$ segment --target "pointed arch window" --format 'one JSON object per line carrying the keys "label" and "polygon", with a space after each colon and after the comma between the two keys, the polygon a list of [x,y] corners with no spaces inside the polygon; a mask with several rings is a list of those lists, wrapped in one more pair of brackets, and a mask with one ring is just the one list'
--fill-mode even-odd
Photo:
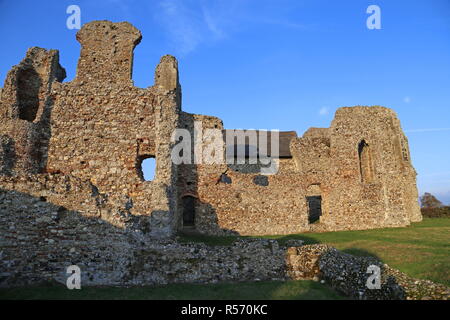
{"label": "pointed arch window", "polygon": [[361,182],[365,183],[369,183],[373,182],[374,176],[373,162],[373,158],[372,151],[368,143],[364,140],[362,140],[359,144],[358,148],[359,162],[360,171],[361,177]]}

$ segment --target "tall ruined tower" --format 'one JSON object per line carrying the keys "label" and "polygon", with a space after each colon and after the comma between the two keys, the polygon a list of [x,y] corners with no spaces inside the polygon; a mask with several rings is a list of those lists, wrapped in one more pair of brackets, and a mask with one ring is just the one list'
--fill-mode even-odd
{"label": "tall ruined tower", "polygon": [[[142,38],[140,31],[127,22],[94,21],[83,26],[77,34],[77,39],[82,46],[75,79],[71,82],[61,83],[66,73],[58,63],[58,51],[33,48],[28,51],[26,58],[9,72],[2,94],[0,114],[2,120],[0,168],[3,175],[16,176],[27,174],[56,174],[69,177],[91,185],[95,192],[108,198],[110,208],[94,208],[87,213],[121,224],[125,222],[117,212],[124,210],[129,217],[142,217],[142,227],[151,234],[160,237],[173,234],[175,221],[174,182],[176,170],[170,159],[171,135],[177,126],[181,103],[181,89],[178,83],[178,71],[176,59],[168,55],[162,58],[155,75],[155,86],[145,89],[134,87],[132,80],[133,50]],[[140,164],[147,158],[156,158],[156,177],[151,181],[144,181]],[[80,204],[63,201],[62,205],[79,210]],[[91,195],[86,193],[85,198],[90,201]]]}

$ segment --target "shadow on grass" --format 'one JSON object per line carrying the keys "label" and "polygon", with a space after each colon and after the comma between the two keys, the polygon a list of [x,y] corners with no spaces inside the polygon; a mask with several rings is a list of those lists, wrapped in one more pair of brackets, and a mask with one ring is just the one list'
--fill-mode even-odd
{"label": "shadow on grass", "polygon": [[68,290],[65,286],[58,284],[50,284],[16,288],[0,289],[0,300],[17,300],[54,299],[63,300],[67,299],[86,300],[104,299],[113,300],[117,299],[124,300],[205,300],[274,300],[339,300],[345,298],[329,288],[317,282],[301,280],[303,281],[272,281],[250,282],[203,284],[173,284],[153,287],[149,286],[124,288],[120,287],[83,287],[79,290]]}
{"label": "shadow on grass", "polygon": [[383,262],[383,261],[379,256],[374,253],[364,249],[358,248],[347,248],[340,251],[356,256],[365,257],[371,257],[375,258],[380,261]]}

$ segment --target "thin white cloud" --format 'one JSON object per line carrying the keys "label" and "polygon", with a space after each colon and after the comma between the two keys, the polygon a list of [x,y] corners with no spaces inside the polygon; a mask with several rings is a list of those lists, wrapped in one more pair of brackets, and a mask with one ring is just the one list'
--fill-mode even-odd
{"label": "thin white cloud", "polygon": [[285,20],[279,19],[281,20],[275,19],[260,18],[258,19],[253,20],[258,23],[268,24],[276,26],[285,27],[283,28],[302,29],[306,29],[309,27],[308,26],[298,23],[294,22],[284,19]]}
{"label": "thin white cloud", "polygon": [[322,116],[328,115],[329,114],[329,110],[328,107],[322,107],[319,111],[319,115]]}
{"label": "thin white cloud", "polygon": [[182,1],[171,0],[160,1],[159,5],[160,11],[156,14],[156,18],[165,29],[166,29],[173,44],[180,54],[185,54],[193,51],[202,40],[201,27],[200,28],[201,19],[198,15],[187,7]]}
{"label": "thin white cloud", "polygon": [[305,27],[295,21],[290,21],[287,17],[287,11],[278,12],[274,13],[273,10],[269,10],[270,6],[263,4],[257,8],[251,7],[247,1],[237,0],[206,0],[200,1],[178,0],[160,0],[157,4],[154,17],[161,27],[166,31],[170,41],[178,54],[184,55],[193,51],[201,44],[221,40],[242,29],[247,24],[269,24],[278,25],[287,28],[293,28],[298,29]]}
{"label": "thin white cloud", "polygon": [[225,35],[224,31],[218,26],[218,21],[213,17],[208,8],[204,7],[202,8],[203,16],[204,20],[209,31],[217,38],[223,38]]}
{"label": "thin white cloud", "polygon": [[412,133],[429,132],[437,132],[446,131],[450,131],[450,128],[426,128],[422,129],[417,129],[405,130],[406,133]]}
{"label": "thin white cloud", "polygon": [[407,96],[403,98],[404,103],[410,103],[411,102],[411,98],[408,96]]}
{"label": "thin white cloud", "polygon": [[235,25],[238,18],[234,11],[238,10],[239,2],[221,1],[203,1],[195,2],[179,0],[163,0],[158,3],[158,9],[155,15],[155,19],[166,31],[173,46],[179,55],[183,55],[187,54],[195,50],[200,44],[220,40],[226,37],[228,32],[236,29]]}

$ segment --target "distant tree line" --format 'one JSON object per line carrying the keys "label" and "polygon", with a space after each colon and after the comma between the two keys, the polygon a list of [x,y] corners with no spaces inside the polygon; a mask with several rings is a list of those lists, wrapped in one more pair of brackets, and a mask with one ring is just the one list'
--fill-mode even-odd
{"label": "distant tree line", "polygon": [[420,198],[422,216],[431,218],[438,217],[450,217],[450,206],[444,206],[441,201],[438,200],[435,196],[430,193],[426,192]]}

